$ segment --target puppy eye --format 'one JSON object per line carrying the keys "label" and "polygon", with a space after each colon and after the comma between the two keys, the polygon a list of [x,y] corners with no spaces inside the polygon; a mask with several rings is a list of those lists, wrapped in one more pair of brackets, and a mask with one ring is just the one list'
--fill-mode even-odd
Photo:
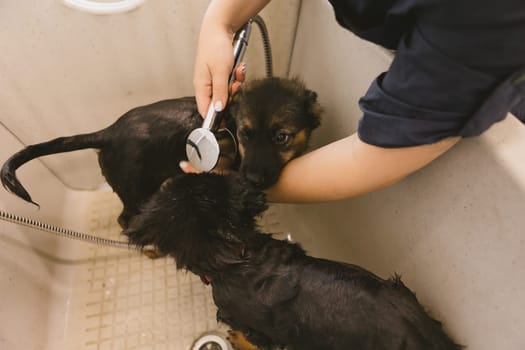
{"label": "puppy eye", "polygon": [[281,145],[287,143],[289,140],[291,136],[290,134],[283,132],[277,132],[274,139],[276,143]]}

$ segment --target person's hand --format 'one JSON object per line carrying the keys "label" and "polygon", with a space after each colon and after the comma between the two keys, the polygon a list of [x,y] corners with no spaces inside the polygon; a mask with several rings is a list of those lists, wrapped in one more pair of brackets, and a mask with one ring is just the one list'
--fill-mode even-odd
{"label": "person's hand", "polygon": [[[194,84],[197,104],[199,112],[203,118],[206,114],[213,97],[215,110],[220,112],[226,105],[230,96],[237,92],[245,79],[246,69],[246,64],[242,61],[234,71],[234,78],[230,91],[228,91],[228,81],[230,70],[228,70],[225,78],[222,73],[224,73],[222,69],[215,70],[210,67],[221,67],[220,63],[221,59],[215,59],[221,55],[211,57],[212,64],[204,63],[200,63],[199,58],[211,54],[204,49],[202,56],[199,49],[195,66]],[[188,161],[182,161],[178,164],[184,173],[199,173],[200,171],[192,166]],[[233,47],[230,40],[228,54],[231,59],[230,65],[233,64]],[[214,169],[213,172],[225,173],[228,169]],[[221,81],[224,77],[225,84]],[[208,60],[204,59],[201,61],[205,62]],[[216,75],[215,71],[219,71]]]}
{"label": "person's hand", "polygon": [[[230,0],[226,1],[212,0],[209,5],[202,22],[196,56],[193,81],[198,109],[200,114],[204,116],[212,102],[216,110],[223,110],[228,102],[228,78],[233,67],[233,39],[235,31],[242,27],[246,22],[264,8],[270,0]],[[238,84],[233,84],[231,94],[238,88]],[[244,78],[243,72],[241,76],[235,75],[241,82]]]}
{"label": "person's hand", "polygon": [[234,73],[234,80],[230,89],[230,97],[236,93],[240,88],[242,84],[245,80],[247,67],[245,62],[241,62],[236,69]]}
{"label": "person's hand", "polygon": [[228,80],[233,64],[233,48],[232,44],[233,34],[226,29],[219,26],[215,26],[211,23],[203,24],[200,36],[195,63],[194,78],[193,82],[195,91],[195,95],[198,109],[201,116],[205,116],[211,102],[213,103],[215,110],[219,111],[223,110],[228,102],[229,96],[237,91],[245,76],[246,66],[243,62],[235,69],[235,82],[233,83],[230,92],[228,86]]}
{"label": "person's hand", "polygon": [[179,166],[184,173],[200,173],[200,171],[192,166],[190,162],[188,161],[181,161],[179,164]]}
{"label": "person's hand", "polygon": [[[193,167],[189,161],[180,161],[179,166],[184,173],[194,173],[198,174],[203,172]],[[224,174],[226,174],[231,172],[231,170],[227,169],[219,169],[217,167],[210,171],[213,173]]]}

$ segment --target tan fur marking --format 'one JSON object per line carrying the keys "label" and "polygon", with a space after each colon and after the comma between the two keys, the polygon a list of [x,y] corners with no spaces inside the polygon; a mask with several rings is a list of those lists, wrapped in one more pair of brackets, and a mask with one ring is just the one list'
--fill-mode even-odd
{"label": "tan fur marking", "polygon": [[240,128],[245,128],[250,129],[250,130],[254,128],[253,123],[251,119],[247,117],[245,117],[244,119],[243,117]]}
{"label": "tan fur marking", "polygon": [[293,158],[295,154],[295,150],[293,149],[283,152],[280,153],[281,158],[283,162],[283,163],[287,163],[289,161]]}
{"label": "tan fur marking", "polygon": [[294,137],[293,142],[290,149],[286,151],[280,153],[282,161],[285,163],[289,161],[299,155],[303,153],[307,146],[308,138],[308,129],[301,129]]}
{"label": "tan fur marking", "polygon": [[[239,142],[238,145],[238,151],[241,158],[242,159],[244,158],[245,152],[245,148],[241,142]],[[240,139],[239,136],[240,135],[237,135],[238,139]]]}
{"label": "tan fur marking", "polygon": [[258,350],[260,349],[256,346],[252,344],[247,340],[242,332],[236,331],[230,330],[232,331],[228,331],[228,340],[232,345],[235,350]]}
{"label": "tan fur marking", "polygon": [[308,141],[308,130],[306,129],[301,129],[295,136],[293,142],[294,148],[295,148],[302,151],[306,148]]}

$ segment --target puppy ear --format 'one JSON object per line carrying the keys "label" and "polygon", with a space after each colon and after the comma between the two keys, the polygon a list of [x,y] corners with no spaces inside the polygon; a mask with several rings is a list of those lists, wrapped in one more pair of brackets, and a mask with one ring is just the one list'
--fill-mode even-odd
{"label": "puppy ear", "polygon": [[318,96],[317,93],[311,90],[307,89],[306,92],[307,100],[311,103],[313,104],[318,102],[317,99]]}
{"label": "puppy ear", "polygon": [[306,90],[305,105],[309,119],[310,126],[312,130],[320,126],[321,122],[321,116],[323,112],[323,109],[318,101],[318,97],[316,92],[310,90]]}

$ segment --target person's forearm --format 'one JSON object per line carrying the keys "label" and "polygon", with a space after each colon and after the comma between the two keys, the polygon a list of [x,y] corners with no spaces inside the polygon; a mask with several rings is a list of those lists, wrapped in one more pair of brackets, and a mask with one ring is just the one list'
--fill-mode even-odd
{"label": "person's forearm", "polygon": [[268,200],[272,202],[291,203],[324,202],[348,198],[379,189],[397,182],[409,174],[421,168],[451,148],[460,138],[454,138],[446,139],[434,144],[412,147],[389,149],[374,146],[361,142],[356,134],[313,151],[288,163],[284,169],[277,184],[267,191]]}
{"label": "person's forearm", "polygon": [[209,6],[204,17],[203,26],[207,25],[207,22],[209,22],[227,29],[232,35],[236,31],[252,17],[265,7],[271,0],[212,0]]}

